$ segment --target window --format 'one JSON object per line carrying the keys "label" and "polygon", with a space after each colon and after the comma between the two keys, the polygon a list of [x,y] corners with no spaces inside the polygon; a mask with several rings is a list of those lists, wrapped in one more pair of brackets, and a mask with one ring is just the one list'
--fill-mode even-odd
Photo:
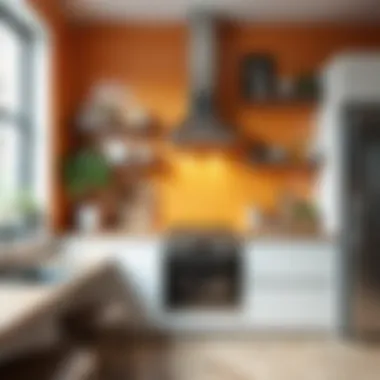
{"label": "window", "polygon": [[43,26],[26,3],[0,0],[0,244],[21,240],[27,237],[35,236],[37,231],[41,232],[45,222],[36,213],[42,212],[46,205],[47,181],[47,123],[46,113],[48,101],[47,81],[48,71],[47,63],[48,57],[48,37]]}
{"label": "window", "polygon": [[33,32],[24,25],[4,6],[0,4],[0,194],[17,192],[32,187],[33,171],[33,149],[34,144],[33,121],[33,98],[31,90],[33,83],[33,61],[31,57],[33,46]]}

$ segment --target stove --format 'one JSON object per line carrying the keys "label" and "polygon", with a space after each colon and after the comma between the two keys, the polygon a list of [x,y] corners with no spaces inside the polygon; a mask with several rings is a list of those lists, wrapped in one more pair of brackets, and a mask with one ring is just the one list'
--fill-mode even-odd
{"label": "stove", "polygon": [[240,306],[242,287],[242,249],[238,236],[228,230],[210,229],[208,230],[186,230],[174,231],[169,234],[165,250],[165,271],[166,275],[165,298],[166,307],[170,309],[219,309],[236,308]]}

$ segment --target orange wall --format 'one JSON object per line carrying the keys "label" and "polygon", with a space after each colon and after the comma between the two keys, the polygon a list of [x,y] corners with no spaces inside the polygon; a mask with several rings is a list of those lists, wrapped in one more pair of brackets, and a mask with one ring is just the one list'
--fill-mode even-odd
{"label": "orange wall", "polygon": [[[75,96],[78,101],[83,99],[92,85],[103,79],[116,79],[126,83],[166,126],[173,126],[186,114],[188,102],[187,97],[188,80],[187,71],[187,30],[184,25],[156,26],[140,25],[126,26],[90,25],[83,27],[77,27],[74,32],[76,85]],[[318,69],[335,53],[352,49],[380,48],[380,27],[371,26],[333,25],[303,25],[297,26],[269,24],[263,25],[242,25],[224,24],[220,31],[220,78],[219,98],[220,112],[231,121],[251,131],[257,120],[262,118],[262,113],[267,118],[268,111],[255,109],[243,103],[239,95],[239,64],[242,56],[248,52],[259,51],[273,53],[277,59],[280,73],[285,76]],[[269,110],[271,119],[264,120],[262,130],[268,125],[277,124],[277,120],[283,125],[284,121],[283,112],[287,112],[287,119],[290,125],[299,124],[308,120],[308,112],[297,109],[292,114],[290,110],[281,110],[273,114],[273,110]],[[281,134],[278,129],[275,133],[275,139]]]}
{"label": "orange wall", "polygon": [[172,125],[182,118],[187,107],[186,96],[187,92],[186,57],[187,34],[185,28],[176,25],[174,26],[152,26],[128,27],[118,26],[108,27],[99,26],[77,27],[75,34],[76,95],[78,101],[83,100],[92,85],[104,79],[114,79],[119,80],[128,85],[133,91],[152,111],[166,125]]}
{"label": "orange wall", "polygon": [[[380,28],[371,26],[335,25],[268,25],[225,25],[221,28],[220,67],[218,98],[219,111],[227,121],[254,136],[261,136],[268,140],[290,145],[300,136],[307,137],[310,133],[313,113],[307,107],[281,108],[256,108],[243,102],[239,94],[239,62],[245,53],[256,51],[270,52],[276,56],[281,75],[291,75],[320,68],[332,54],[351,49],[380,47]],[[183,119],[187,111],[188,101],[187,96],[188,80],[186,67],[187,63],[187,30],[183,25],[160,26],[132,25],[128,26],[112,26],[90,25],[75,29],[75,45],[76,85],[74,93],[78,103],[83,99],[91,86],[104,79],[116,79],[128,85],[166,128],[171,128]],[[219,222],[241,229],[245,227],[245,209],[248,204],[257,204],[264,208],[273,208],[285,186],[291,187],[303,193],[309,193],[311,184],[310,179],[301,175],[284,176],[250,170],[222,155],[197,156],[193,154],[172,151],[168,156],[173,167],[172,174],[158,182],[163,227],[186,223],[207,224]]]}
{"label": "orange wall", "polygon": [[51,167],[51,173],[53,193],[53,197],[50,202],[51,204],[52,216],[51,220],[53,229],[59,232],[65,224],[67,217],[67,205],[61,181],[61,175],[62,157],[67,150],[71,139],[68,129],[69,116],[72,112],[73,103],[71,83],[72,72],[71,69],[71,30],[59,6],[59,2],[50,0],[28,0],[34,9],[49,29],[51,40],[51,58],[52,76],[49,80],[51,86],[52,122],[50,127],[52,131],[52,141],[54,157]]}

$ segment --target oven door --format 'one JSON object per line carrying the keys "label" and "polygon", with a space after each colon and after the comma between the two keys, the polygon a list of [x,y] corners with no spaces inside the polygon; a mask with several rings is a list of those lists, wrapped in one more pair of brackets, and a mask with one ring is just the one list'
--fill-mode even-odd
{"label": "oven door", "polygon": [[224,257],[198,256],[199,255],[186,257],[180,256],[169,258],[167,262],[167,268],[166,288],[165,295],[167,308],[172,309],[228,309],[240,306],[241,286],[241,267],[239,257]]}

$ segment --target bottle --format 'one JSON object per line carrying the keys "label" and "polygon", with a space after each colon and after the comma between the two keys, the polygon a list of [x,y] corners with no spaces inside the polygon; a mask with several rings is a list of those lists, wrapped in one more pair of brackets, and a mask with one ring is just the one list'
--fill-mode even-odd
{"label": "bottle", "polygon": [[262,214],[260,208],[255,205],[251,206],[249,206],[247,210],[247,223],[249,231],[256,231],[260,229],[262,225]]}

